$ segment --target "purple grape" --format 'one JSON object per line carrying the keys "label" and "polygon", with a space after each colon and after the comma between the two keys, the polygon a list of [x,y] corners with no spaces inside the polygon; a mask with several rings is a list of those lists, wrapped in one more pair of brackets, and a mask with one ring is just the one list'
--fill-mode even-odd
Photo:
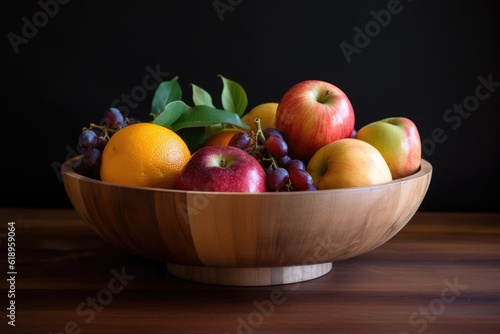
{"label": "purple grape", "polygon": [[122,126],[125,122],[124,118],[122,114],[119,109],[115,108],[109,108],[105,110],[104,115],[105,122],[108,127],[111,128],[115,129]]}
{"label": "purple grape", "polygon": [[278,166],[283,168],[287,169],[288,165],[291,161],[292,160],[290,156],[286,155],[277,160]]}
{"label": "purple grape", "polygon": [[273,171],[273,170],[272,166],[268,166],[264,168],[266,174],[269,178],[269,176]]}
{"label": "purple grape", "polygon": [[267,141],[270,136],[274,135],[283,138],[283,136],[281,132],[278,129],[274,128],[266,128],[262,130],[262,132]]}
{"label": "purple grape", "polygon": [[289,180],[289,175],[286,169],[282,168],[277,168],[270,173],[267,179],[267,182],[270,189],[275,190],[279,190],[283,188],[287,183]]}
{"label": "purple grape", "polygon": [[295,169],[290,172],[290,180],[292,185],[299,190],[306,190],[310,188],[313,184],[313,179],[311,175],[306,171],[301,169]]}
{"label": "purple grape", "polygon": [[103,137],[99,137],[98,136],[97,141],[95,145],[95,148],[99,150],[100,153],[102,153],[108,141],[109,140]]}
{"label": "purple grape", "polygon": [[288,151],[288,146],[286,142],[285,142],[283,138],[275,135],[271,135],[266,141],[266,146],[268,150],[274,157],[278,159],[287,155]]}
{"label": "purple grape", "polygon": [[74,164],[73,165],[73,170],[77,173],[84,176],[89,176],[89,173],[88,169],[84,166],[83,162],[83,158],[79,158],[81,159],[76,160]]}
{"label": "purple grape", "polygon": [[87,169],[87,170],[95,172],[99,170],[100,165],[101,161],[101,154],[99,150],[95,148],[92,148],[84,153],[82,159],[83,166]]}
{"label": "purple grape", "polygon": [[287,169],[290,174],[294,169],[305,170],[306,168],[305,164],[301,161],[297,159],[292,159],[288,165],[287,164]]}
{"label": "purple grape", "polygon": [[83,151],[88,150],[95,147],[97,142],[98,137],[96,133],[90,129],[86,129],[81,132],[78,139],[78,144],[82,149]]}
{"label": "purple grape", "polygon": [[309,187],[310,188],[305,189],[305,191],[314,191],[319,189],[317,188],[314,184]]}
{"label": "purple grape", "polygon": [[249,147],[251,142],[251,138],[248,133],[244,132],[238,132],[232,136],[228,144],[228,146],[232,146],[240,149],[246,151]]}
{"label": "purple grape", "polygon": [[[270,136],[275,135],[279,137],[283,137],[283,136],[277,129],[273,128],[267,128],[262,130],[262,133],[265,139],[267,140]],[[258,141],[259,145],[264,145],[264,143],[261,137],[259,135],[258,137]]]}

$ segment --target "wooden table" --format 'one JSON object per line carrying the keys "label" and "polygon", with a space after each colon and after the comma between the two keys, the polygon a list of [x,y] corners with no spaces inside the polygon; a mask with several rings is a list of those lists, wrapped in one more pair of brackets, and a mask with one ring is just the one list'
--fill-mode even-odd
{"label": "wooden table", "polygon": [[[94,235],[72,209],[7,209],[0,209],[1,284],[1,333],[288,333],[500,333],[500,214],[429,213],[418,212],[402,231],[387,243],[366,254],[334,264],[332,272],[315,280],[295,284],[263,287],[231,287],[200,284],[182,280],[169,275],[164,264],[143,259],[117,250]],[[7,245],[9,222],[15,222],[15,274],[9,274]],[[8,325],[9,306],[11,301],[15,302],[15,327]]]}

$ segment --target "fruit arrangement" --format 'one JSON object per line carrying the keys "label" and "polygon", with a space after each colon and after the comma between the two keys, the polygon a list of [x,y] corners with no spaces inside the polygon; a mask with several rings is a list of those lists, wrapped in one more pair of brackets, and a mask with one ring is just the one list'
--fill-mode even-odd
{"label": "fruit arrangement", "polygon": [[305,80],[290,87],[282,96],[279,102],[270,102],[257,105],[247,112],[248,101],[245,89],[236,82],[219,75],[222,81],[221,108],[215,107],[211,95],[201,87],[191,83],[192,105],[182,100],[182,90],[177,77],[161,83],[156,89],[151,106],[151,122],[126,117],[116,108],[105,109],[103,125],[91,123],[80,132],[78,143],[82,154],[73,167],[78,174],[112,183],[134,186],[186,190],[233,192],[307,191],[376,185],[413,174],[421,167],[421,143],[416,124],[406,117],[387,117],[355,129],[355,114],[350,100],[340,88],[328,82],[317,80]]}
{"label": "fruit arrangement", "polygon": [[306,170],[306,166],[301,160],[290,158],[288,145],[282,133],[277,128],[268,128],[262,129],[259,118],[255,118],[256,130],[249,134],[241,131],[233,135],[228,144],[244,151],[252,156],[264,168],[267,178],[267,185],[269,190],[274,191],[289,191],[312,190],[318,190],[313,184],[312,176]]}

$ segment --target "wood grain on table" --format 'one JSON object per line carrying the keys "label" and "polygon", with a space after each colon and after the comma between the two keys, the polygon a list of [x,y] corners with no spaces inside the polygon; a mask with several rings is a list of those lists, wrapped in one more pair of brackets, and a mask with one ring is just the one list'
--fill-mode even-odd
{"label": "wood grain on table", "polygon": [[[167,272],[165,264],[140,258],[116,249],[94,235],[72,209],[56,209],[0,208],[0,245],[2,262],[0,333],[293,333],[500,333],[500,214],[474,213],[440,213],[418,212],[401,232],[379,248],[354,258],[335,263],[331,272],[317,279],[297,284],[256,287],[234,287],[200,284],[178,279]],[[8,280],[7,247],[8,222],[15,222],[15,298],[7,297],[11,287]],[[11,299],[15,301],[15,327],[8,325],[8,306]]]}

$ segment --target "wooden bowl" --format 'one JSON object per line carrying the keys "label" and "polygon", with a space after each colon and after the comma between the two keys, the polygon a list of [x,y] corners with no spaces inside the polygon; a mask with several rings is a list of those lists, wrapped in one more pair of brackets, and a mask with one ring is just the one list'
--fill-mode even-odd
{"label": "wooden bowl", "polygon": [[81,176],[71,169],[76,157],[65,162],[62,167],[63,182],[68,195],[76,211],[97,235],[125,251],[147,258],[165,262],[171,274],[192,281],[225,285],[269,285],[299,282],[322,276],[331,270],[333,262],[344,260],[367,252],[383,244],[401,230],[416,212],[424,198],[431,180],[432,168],[430,163],[423,160],[419,171],[413,175],[381,185],[355,188],[301,192],[237,193],[186,191],[121,186]]}

